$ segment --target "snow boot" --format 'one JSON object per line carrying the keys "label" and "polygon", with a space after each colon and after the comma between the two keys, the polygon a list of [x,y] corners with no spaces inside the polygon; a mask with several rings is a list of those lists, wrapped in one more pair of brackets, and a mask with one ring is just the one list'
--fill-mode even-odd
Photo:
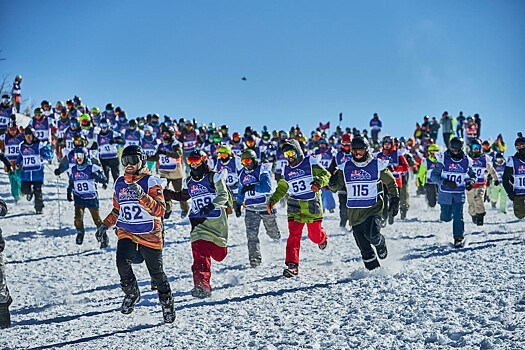
{"label": "snow boot", "polygon": [[387,220],[385,218],[381,218],[381,225],[379,225],[383,228],[385,228],[387,225]]}
{"label": "snow boot", "polygon": [[473,215],[475,216],[471,216],[472,218],[473,223],[476,224],[477,224],[477,215]]}
{"label": "snow boot", "polygon": [[140,292],[136,281],[131,284],[132,285],[126,286],[122,286],[122,290],[124,291],[125,295],[124,299],[121,306],[121,312],[124,314],[129,314],[133,311],[136,304],[140,299]]}
{"label": "snow boot", "polygon": [[85,233],[84,231],[78,231],[77,233],[76,240],[76,244],[81,245],[83,244],[84,237]]}
{"label": "snow boot", "polygon": [[34,193],[32,192],[26,195],[26,199],[27,201],[31,201],[33,198]]}
{"label": "snow boot", "polygon": [[394,223],[394,217],[392,212],[390,210],[388,213],[388,224],[391,225]]}
{"label": "snow boot", "polygon": [[456,236],[458,237],[454,237],[454,247],[457,248],[463,248],[465,244],[465,241],[463,236]]}
{"label": "snow boot", "polygon": [[167,294],[160,294],[159,292],[159,299],[162,309],[164,322],[167,323],[173,323],[176,317],[174,306],[173,295],[172,297],[171,292]]}
{"label": "snow boot", "polygon": [[287,266],[287,267],[283,272],[283,276],[290,278],[298,275],[298,264],[291,262],[286,264]]}
{"label": "snow boot", "polygon": [[191,291],[191,295],[194,297],[201,299],[203,299],[211,296],[211,291],[208,291],[208,290],[201,287],[194,287]]}
{"label": "snow boot", "polygon": [[496,208],[496,204],[498,203],[495,202],[491,202],[492,208],[495,209]]}
{"label": "snow boot", "polygon": [[485,213],[481,213],[483,214],[476,214],[477,220],[476,218],[476,222],[477,226],[483,226],[484,222],[484,219]]}
{"label": "snow boot", "polygon": [[253,268],[258,267],[261,263],[261,259],[256,258],[252,258],[251,260],[250,258],[250,266]]}
{"label": "snow boot", "polygon": [[341,219],[340,222],[339,226],[342,228],[344,228],[346,226],[347,220],[345,220]]}
{"label": "snow boot", "polygon": [[9,296],[8,302],[4,303],[0,303],[0,328],[4,329],[5,328],[9,328],[11,325],[9,307],[12,302],[12,298]]}
{"label": "snow boot", "polygon": [[172,211],[165,211],[164,218],[165,220],[169,219],[169,218],[171,215]]}
{"label": "snow boot", "polygon": [[109,245],[109,238],[107,234],[108,233],[104,233],[102,239],[102,241],[100,243],[100,249],[103,249],[108,247]]}
{"label": "snow boot", "polygon": [[326,240],[322,243],[318,244],[319,249],[322,250],[326,249],[327,245],[327,239],[324,239]]}
{"label": "snow boot", "polygon": [[406,209],[401,209],[400,212],[401,216],[399,217],[403,220],[406,219],[407,211]]}
{"label": "snow boot", "polygon": [[[154,291],[158,290],[158,287],[156,283],[152,278],[151,280],[150,287],[152,291]],[[160,294],[159,295],[160,297]]]}
{"label": "snow boot", "polygon": [[387,257],[388,253],[386,244],[384,241],[383,245],[376,247],[376,251],[379,258],[379,259],[383,260]]}

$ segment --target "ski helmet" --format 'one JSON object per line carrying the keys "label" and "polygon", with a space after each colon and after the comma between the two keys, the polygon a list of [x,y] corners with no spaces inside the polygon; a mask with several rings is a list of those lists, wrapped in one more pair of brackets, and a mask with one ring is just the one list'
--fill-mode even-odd
{"label": "ski helmet", "polygon": [[22,80],[22,79],[21,75],[17,75],[15,78],[16,81],[21,82]]}
{"label": "ski helmet", "polygon": [[36,116],[37,114],[42,115],[43,113],[43,112],[42,108],[38,107],[34,110],[34,115]]}
{"label": "ski helmet", "polygon": [[187,156],[187,161],[190,167],[190,174],[194,179],[198,180],[204,177],[209,171],[209,167],[207,161],[208,156],[204,151],[200,150],[194,150]]}
{"label": "ski helmet", "polygon": [[97,107],[93,107],[91,110],[92,115],[98,115],[100,113],[100,109]]}
{"label": "ski helmet", "polygon": [[55,106],[56,106],[57,109],[62,109],[64,107],[64,103],[61,101],[57,101]]}
{"label": "ski helmet", "polygon": [[450,140],[448,150],[449,151],[449,155],[454,159],[459,160],[463,158],[464,156],[463,149],[463,145],[464,143],[462,138],[456,137],[454,137]]}
{"label": "ski helmet", "polygon": [[24,130],[24,134],[25,136],[29,135],[33,135],[31,136],[35,137],[35,129],[30,125],[28,125]]}
{"label": "ski helmet", "polygon": [[125,168],[128,164],[135,165],[139,164],[137,170],[134,174],[139,174],[143,172],[147,167],[147,161],[146,163],[147,156],[144,152],[141,146],[137,145],[132,145],[125,147],[122,153],[121,159],[121,163]]}
{"label": "ski helmet", "polygon": [[[479,157],[481,154],[482,145],[479,139],[474,139],[470,142],[469,146],[471,155],[475,157]],[[479,152],[474,152],[477,150]]]}
{"label": "ski helmet", "polygon": [[41,108],[44,109],[45,109],[44,107],[52,108],[51,107],[49,101],[45,100],[44,99],[41,103]]}
{"label": "ski helmet", "polygon": [[74,150],[74,157],[77,162],[79,161],[77,160],[83,159],[85,163],[87,160],[89,156],[89,152],[87,148],[85,147],[76,147]]}
{"label": "ski helmet", "polygon": [[[292,139],[289,139],[285,140],[282,146],[282,150],[289,163],[291,166],[295,166],[302,162],[304,158],[303,148],[302,148],[300,143],[298,140]],[[290,154],[286,154],[290,151],[294,151],[295,155]]]}
{"label": "ski helmet", "polygon": [[147,132],[153,133],[153,127],[151,126],[146,124],[144,127],[143,131],[146,133]]}
{"label": "ski helmet", "polygon": [[1,104],[7,105],[11,102],[10,101],[9,95],[2,95],[1,102]]}
{"label": "ski helmet", "polygon": [[162,129],[161,130],[162,133],[169,133],[171,139],[172,138],[173,138],[175,134],[175,131],[173,127],[171,126],[163,125]]}
{"label": "ski helmet", "polygon": [[495,157],[495,162],[499,165],[501,165],[505,164],[505,158],[503,154],[504,153],[498,152]]}
{"label": "ski helmet", "polygon": [[256,152],[250,149],[247,149],[242,152],[241,157],[241,162],[245,168],[249,170],[253,170],[258,164],[257,163],[257,157]]}
{"label": "ski helmet", "polygon": [[432,144],[428,146],[428,152],[435,152],[439,151],[439,146],[436,144]]}
{"label": "ski helmet", "polygon": [[518,153],[518,156],[520,160],[525,161],[525,138],[521,132],[518,132],[517,136],[519,137],[515,140],[515,147]]}

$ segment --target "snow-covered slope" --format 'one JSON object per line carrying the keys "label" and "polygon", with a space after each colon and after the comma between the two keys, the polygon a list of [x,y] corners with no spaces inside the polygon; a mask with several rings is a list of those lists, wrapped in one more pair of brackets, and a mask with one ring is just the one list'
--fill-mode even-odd
{"label": "snow-covered slope", "polygon": [[[351,232],[339,228],[337,214],[327,213],[323,224],[329,236],[328,248],[323,252],[306,238],[302,242],[300,276],[292,279],[282,278],[287,232],[285,209],[280,207],[279,219],[283,240],[274,243],[262,232],[263,265],[255,269],[249,268],[244,221],[231,216],[228,257],[221,263],[212,262],[212,297],[203,301],[195,299],[188,293],[192,287],[189,221],[178,220],[178,210],[167,223],[166,247],[164,251],[165,266],[175,297],[177,319],[173,325],[164,325],[156,293],[151,291],[145,265],[134,265],[143,298],[131,315],[120,314],[119,307],[123,297],[115,264],[115,236],[111,236],[111,249],[100,251],[94,237],[94,225],[88,213],[85,218],[87,232],[84,246],[74,244],[73,205],[66,200],[65,175],[58,180],[46,165],[45,204],[44,215],[34,215],[33,204],[22,199],[16,206],[10,196],[7,176],[0,174],[0,194],[7,200],[10,212],[0,223],[7,243],[4,255],[9,288],[14,300],[11,307],[13,328],[0,331],[0,348],[90,348],[134,348],[251,348],[274,349],[303,348],[408,348],[525,348],[525,317],[524,221],[518,221],[510,212],[506,215],[489,208],[484,227],[473,226],[465,209],[466,227],[470,240],[468,247],[457,250],[451,247],[451,223],[440,223],[438,208],[428,209],[423,198],[413,196],[408,218],[384,229],[390,254],[379,270],[369,272],[364,269]],[[101,216],[105,216],[111,208],[111,192],[101,190]]]}

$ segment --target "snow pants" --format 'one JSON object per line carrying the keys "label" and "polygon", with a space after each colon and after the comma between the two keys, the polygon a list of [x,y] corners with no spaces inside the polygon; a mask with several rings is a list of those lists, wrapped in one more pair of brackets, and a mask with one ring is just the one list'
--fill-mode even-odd
{"label": "snow pants", "polygon": [[3,304],[8,302],[9,298],[9,293],[6,282],[5,265],[4,261],[3,260],[3,254],[4,253],[0,252],[0,304]]}
{"label": "snow pants", "polygon": [[333,194],[330,190],[326,189],[322,188],[324,189],[321,189],[321,197],[322,201],[323,209],[330,210],[334,210],[336,207],[335,201],[333,195]]}
{"label": "snow pants", "polygon": [[42,188],[43,182],[33,181],[22,181],[21,184],[21,193],[27,195],[33,194],[34,196],[35,206],[34,206],[36,211],[40,211],[42,210],[44,206],[42,192]]}
{"label": "snow pants", "polygon": [[400,210],[402,210],[407,211],[409,207],[410,203],[410,199],[408,191],[408,185],[409,187],[408,178],[408,174],[404,175],[402,175],[402,187],[399,188],[400,206]]}
{"label": "snow pants", "polygon": [[132,242],[130,238],[119,239],[117,244],[116,261],[118,271],[120,278],[121,287],[125,293],[136,285],[137,281],[132,269],[133,259],[137,252],[140,252],[144,258],[149,273],[154,284],[157,285],[159,294],[171,294],[171,289],[166,275],[164,272],[163,267],[162,250],[148,247]]}
{"label": "snow pants", "polygon": [[380,265],[372,246],[376,246],[376,249],[380,249],[384,247],[386,243],[384,236],[380,233],[381,225],[381,216],[370,216],[362,223],[352,227],[353,236],[360,251],[365,266],[369,271],[380,266]]}
{"label": "snow pants", "polygon": [[[299,264],[299,254],[302,235],[302,231],[305,223],[294,221],[294,218],[288,218],[289,238],[288,236],[286,251],[286,259],[285,264],[292,263]],[[311,223],[306,223],[308,232],[308,236],[311,241],[316,244],[320,244],[325,242],[327,238],[326,231],[321,227],[322,222],[322,218],[320,218],[315,220]]]}
{"label": "snow pants", "polygon": [[437,199],[437,195],[438,189],[436,184],[431,184],[427,183],[424,185],[425,189],[425,195],[428,205],[432,208],[434,208],[436,204]]}
{"label": "snow pants", "polygon": [[119,171],[120,163],[118,158],[113,158],[109,159],[100,159],[100,160],[103,170],[105,176],[109,183],[109,173],[111,172],[112,177],[114,181],[115,182],[119,176]]}
{"label": "snow pants", "polygon": [[211,259],[221,262],[227,256],[227,247],[220,247],[213,242],[202,240],[197,240],[192,243],[192,251],[194,263],[193,262],[192,268],[194,283],[195,287],[211,291],[210,281],[211,275]]}
{"label": "snow pants", "polygon": [[441,208],[441,212],[440,216],[441,220],[445,222],[449,222],[453,219],[453,237],[463,237],[464,235],[463,203],[459,202],[460,203],[446,204],[440,204]]}
{"label": "snow pants", "polygon": [[347,193],[342,191],[338,192],[339,205],[340,223],[340,227],[344,227],[346,224],[348,220],[347,213]]}
{"label": "snow pants", "polygon": [[10,183],[11,193],[16,202],[20,199],[20,195],[21,179],[20,180],[21,169],[15,169],[13,173],[9,175],[9,179]]}
{"label": "snow pants", "polygon": [[525,195],[516,195],[514,199],[513,204],[514,212],[515,216],[519,219],[521,219],[525,218]]}
{"label": "snow pants", "polygon": [[490,200],[493,206],[496,206],[499,198],[500,204],[499,209],[501,213],[506,213],[507,200],[507,195],[505,190],[502,184],[501,183],[497,186],[491,186],[490,191]]}
{"label": "snow pants", "polygon": [[245,221],[248,245],[249,260],[257,260],[260,262],[262,259],[260,248],[259,233],[260,222],[262,221],[265,227],[267,235],[274,240],[278,240],[282,237],[277,222],[276,214],[269,215],[267,212],[258,212],[246,210]]}
{"label": "snow pants", "polygon": [[[74,220],[75,224],[75,228],[79,231],[84,232],[84,219],[83,221],[84,213],[86,207],[80,204],[75,204],[75,218]],[[99,210],[98,208],[86,208],[88,209],[95,224],[98,229],[102,223],[102,221],[100,217]]]}
{"label": "snow pants", "polygon": [[475,216],[478,214],[485,214],[484,199],[486,188],[486,186],[480,186],[467,191],[467,198],[469,206],[468,212],[471,216]]}

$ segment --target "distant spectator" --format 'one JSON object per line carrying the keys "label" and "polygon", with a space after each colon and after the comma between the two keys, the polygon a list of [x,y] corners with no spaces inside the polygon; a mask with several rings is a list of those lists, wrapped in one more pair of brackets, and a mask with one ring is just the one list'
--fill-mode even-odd
{"label": "distant spectator", "polygon": [[459,114],[458,119],[457,117],[456,132],[458,137],[464,138],[464,128],[466,119],[464,116],[462,111],[460,111]]}
{"label": "distant spectator", "polygon": [[20,85],[22,81],[22,77],[18,74],[15,78],[13,85],[12,92],[12,100],[13,106],[16,109],[17,113],[20,113],[21,95],[21,89]]}
{"label": "distant spectator", "polygon": [[378,142],[378,135],[381,131],[382,127],[382,123],[377,113],[374,113],[373,117],[370,122],[369,125],[371,129],[373,143]]}
{"label": "distant spectator", "polygon": [[503,139],[502,134],[499,134],[494,142],[492,146],[493,151],[497,153],[504,153],[507,147]]}
{"label": "distant spectator", "polygon": [[449,146],[449,142],[451,138],[451,135],[454,133],[452,120],[449,115],[447,111],[445,111],[442,116],[440,123],[443,129],[442,129],[444,141],[446,145],[447,149]]}
{"label": "distant spectator", "polygon": [[429,139],[430,135],[430,124],[429,117],[428,115],[424,117],[424,121],[421,127],[422,129],[422,139]]}
{"label": "distant spectator", "polygon": [[471,141],[477,138],[478,132],[477,128],[477,124],[475,124],[473,119],[470,115],[467,119],[466,131],[467,137],[467,144],[470,144]]}
{"label": "distant spectator", "polygon": [[477,126],[477,138],[481,138],[481,117],[480,119],[479,114],[476,113],[474,116],[474,122]]}
{"label": "distant spectator", "polygon": [[422,139],[422,129],[420,124],[418,123],[416,123],[416,128],[414,132],[414,137],[420,140]]}
{"label": "distant spectator", "polygon": [[440,125],[434,116],[430,124],[430,138],[435,144],[436,142],[438,137],[438,133],[440,126]]}

